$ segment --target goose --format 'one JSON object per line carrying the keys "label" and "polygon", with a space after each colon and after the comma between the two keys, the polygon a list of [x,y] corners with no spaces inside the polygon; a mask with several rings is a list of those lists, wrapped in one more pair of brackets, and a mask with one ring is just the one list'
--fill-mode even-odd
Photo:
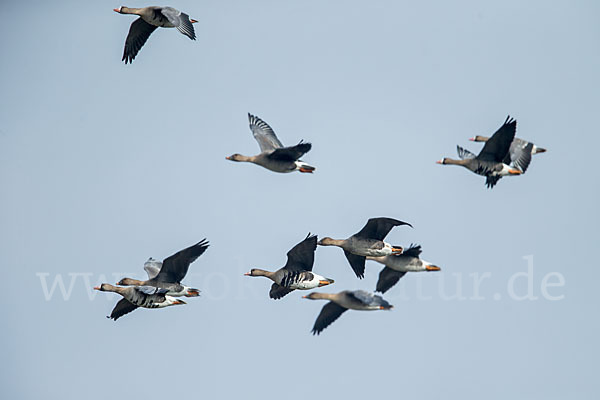
{"label": "goose", "polygon": [[[505,163],[520,169],[524,174],[529,164],[530,157],[524,157],[524,155],[528,150],[532,155],[548,151],[544,148],[538,147],[534,144],[525,140],[515,137],[510,146],[509,152],[503,161]],[[470,141],[479,142],[488,142],[489,137],[477,135],[469,139]]]}
{"label": "goose", "polygon": [[[479,175],[486,176],[486,184],[488,188],[493,188],[500,178],[504,176],[523,174],[521,170],[511,167],[503,162],[509,151],[510,145],[514,138],[516,130],[516,121],[508,116],[504,123],[485,144],[480,153],[476,156],[467,150],[457,146],[460,160],[444,158],[436,162],[439,164],[448,165],[460,165]],[[527,158],[531,158],[531,152],[524,151],[522,164],[528,164]]]}
{"label": "goose", "polygon": [[409,248],[404,250],[402,254],[395,254],[386,256],[374,257],[367,257],[367,259],[375,261],[386,266],[380,272],[378,281],[376,285],[376,292],[384,293],[396,284],[407,272],[430,271],[440,271],[441,268],[426,261],[419,258],[422,251],[420,245],[411,245]]}
{"label": "goose", "polygon": [[190,19],[188,15],[171,7],[162,7],[154,6],[139,8],[131,8],[122,6],[113,10],[121,14],[130,14],[140,16],[131,25],[125,44],[122,60],[125,64],[130,63],[134,60],[138,53],[154,30],[159,27],[168,28],[176,28],[183,34],[192,40],[196,40],[195,32],[192,24],[199,21]]}
{"label": "goose", "polygon": [[364,277],[365,263],[366,256],[376,257],[402,253],[403,248],[399,246],[393,246],[383,241],[393,227],[401,225],[413,226],[411,224],[391,218],[370,218],[366,225],[357,233],[347,239],[338,240],[327,237],[322,238],[317,245],[326,246],[336,246],[342,248],[346,257],[357,277],[361,279]]}
{"label": "goose", "polygon": [[316,274],[312,272],[314,261],[314,255],[317,245],[317,236],[309,234],[304,240],[293,247],[287,254],[287,261],[285,266],[273,272],[255,268],[243,275],[252,277],[263,276],[269,278],[274,282],[271,287],[269,294],[270,298],[275,299],[280,299],[295,289],[302,290],[308,290],[334,283],[334,280]]}
{"label": "goose", "polygon": [[175,305],[186,304],[184,301],[176,299],[170,296],[166,295],[167,289],[157,289],[154,287],[146,286],[124,287],[117,287],[104,283],[98,286],[93,289],[106,292],[114,292],[124,297],[116,305],[108,318],[115,320],[139,307],[150,308],[162,308]]}
{"label": "goose", "polygon": [[130,278],[123,278],[116,284],[122,286],[149,286],[167,290],[166,295],[176,297],[182,296],[189,297],[195,297],[200,295],[200,290],[185,286],[180,283],[187,273],[190,265],[201,255],[205,252],[209,245],[205,238],[199,242],[166,258],[162,263],[151,258],[143,265],[148,275],[148,280],[142,281]]}
{"label": "goose", "polygon": [[301,141],[295,146],[284,147],[275,134],[272,128],[265,122],[254,115],[248,114],[249,125],[254,137],[260,146],[261,153],[254,156],[245,156],[237,153],[225,158],[228,160],[239,162],[249,162],[263,167],[274,172],[283,173],[287,173],[297,171],[304,173],[311,173],[317,169],[298,159],[311,150],[312,144]]}
{"label": "goose", "polygon": [[362,290],[357,290],[353,291],[344,291],[334,294],[313,292],[303,298],[314,300],[330,300],[322,309],[314,324],[312,331],[313,335],[318,335],[327,327],[337,319],[348,309],[357,310],[389,310],[394,307],[381,297]]}

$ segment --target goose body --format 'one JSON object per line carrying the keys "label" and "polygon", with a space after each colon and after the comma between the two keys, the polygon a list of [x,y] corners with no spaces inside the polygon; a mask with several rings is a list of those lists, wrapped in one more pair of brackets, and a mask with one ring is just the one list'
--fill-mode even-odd
{"label": "goose body", "polygon": [[379,257],[367,257],[367,259],[375,261],[386,266],[380,273],[376,287],[376,291],[384,293],[392,287],[408,272],[431,271],[437,271],[442,270],[437,266],[419,258],[422,251],[420,246],[411,246],[401,254]]}
{"label": "goose body", "polygon": [[380,310],[388,310],[394,307],[380,296],[372,294],[368,292],[360,290],[354,291],[344,291],[334,294],[314,292],[302,297],[313,300],[330,300],[322,309],[313,326],[312,333],[318,335],[327,327],[337,319],[348,309],[365,311]]}
{"label": "goose body", "polygon": [[[546,152],[546,149],[538,147],[534,144],[525,140],[515,137],[511,143],[508,153],[503,161],[504,163],[520,169],[525,174],[531,159],[530,155]],[[469,139],[470,140],[476,142],[487,142],[490,138],[478,135]]]}
{"label": "goose body", "polygon": [[151,258],[145,263],[144,268],[148,275],[148,280],[143,281],[130,278],[123,278],[116,284],[123,286],[149,286],[166,290],[166,295],[176,297],[180,296],[193,297],[199,296],[200,290],[182,285],[181,281],[187,273],[190,264],[194,262],[197,258],[205,252],[209,245],[205,238],[194,245],[180,251],[167,258],[162,262],[155,260]]}
{"label": "goose body", "polygon": [[[476,156],[472,153],[458,146],[457,149],[460,159],[458,160],[447,158],[437,161],[438,164],[451,165],[459,165],[464,167],[475,173],[486,177],[486,184],[488,188],[493,188],[500,178],[504,176],[523,174],[521,170],[510,166],[505,161],[516,132],[516,121],[508,116],[504,123],[486,143],[480,153]],[[522,158],[523,165],[528,165],[532,153],[524,152]]]}
{"label": "goose body", "polygon": [[339,240],[326,237],[321,239],[318,244],[324,246],[336,246],[342,248],[349,263],[358,278],[364,278],[365,261],[367,256],[374,257],[387,256],[393,254],[400,254],[404,250],[399,246],[394,246],[383,241],[391,229],[396,226],[403,225],[413,226],[408,223],[394,219],[381,217],[369,219],[366,225],[357,233],[346,239]]}
{"label": "goose body", "polygon": [[131,25],[125,44],[122,60],[127,64],[132,62],[151,34],[158,28],[176,28],[183,34],[193,40],[197,38],[192,24],[199,22],[188,17],[188,15],[171,7],[162,7],[154,6],[139,8],[130,8],[125,6],[121,6],[113,11],[122,14],[130,14],[140,16]]}
{"label": "goose body", "polygon": [[186,304],[185,302],[166,295],[167,290],[148,286],[122,287],[117,287],[105,283],[93,289],[106,292],[113,292],[120,295],[124,298],[119,301],[111,313],[109,317],[115,321],[122,316],[140,307],[152,309],[157,308],[161,308],[181,304]]}
{"label": "goose body", "polygon": [[287,254],[287,260],[286,265],[278,270],[273,272],[255,268],[244,275],[253,277],[260,276],[266,277],[274,281],[269,294],[271,299],[279,299],[283,297],[294,290],[308,290],[334,283],[334,280],[322,276],[312,272],[314,261],[314,255],[317,245],[317,236],[309,234],[306,238],[291,249]]}
{"label": "goose body", "polygon": [[260,166],[274,172],[283,173],[287,173],[297,171],[305,173],[312,173],[316,168],[299,159],[311,149],[312,145],[301,141],[295,146],[284,147],[275,134],[273,130],[266,122],[255,116],[248,114],[249,124],[251,130],[260,147],[261,153],[254,156],[246,156],[237,153],[225,158],[231,161],[242,162],[249,162]]}

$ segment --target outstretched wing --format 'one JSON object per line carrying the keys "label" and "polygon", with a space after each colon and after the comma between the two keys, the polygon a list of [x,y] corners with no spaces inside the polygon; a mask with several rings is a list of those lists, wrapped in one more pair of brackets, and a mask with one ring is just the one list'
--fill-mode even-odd
{"label": "outstretched wing", "polygon": [[129,32],[125,42],[124,51],[122,59],[126,64],[132,62],[151,34],[157,27],[146,22],[140,17],[131,24]]}
{"label": "outstretched wing", "polygon": [[380,307],[384,309],[389,309],[393,307],[384,299],[381,296],[370,293],[363,290],[356,290],[354,291],[350,291],[346,292],[347,296],[352,299],[363,304],[363,305],[376,306]]}
{"label": "outstretched wing", "polygon": [[501,176],[497,175],[491,176],[493,175],[490,175],[486,176],[486,184],[487,188],[493,188],[501,178]]}
{"label": "outstretched wing", "polygon": [[209,245],[207,240],[203,238],[203,240],[194,245],[182,250],[167,258],[163,261],[163,265],[159,273],[154,280],[161,282],[176,283],[180,283],[187,273],[190,264],[196,260],[201,255],[205,252]]}
{"label": "outstretched wing", "polygon": [[296,161],[302,157],[306,153],[310,150],[312,146],[311,143],[305,143],[301,141],[301,142],[294,146],[286,147],[279,148],[270,153],[268,157],[275,160],[286,161]]}
{"label": "outstretched wing", "polygon": [[275,299],[279,299],[285,296],[294,290],[295,289],[291,289],[278,285],[277,283],[273,283],[270,290],[269,294],[270,298]]}
{"label": "outstretched wing", "polygon": [[119,301],[113,309],[110,316],[106,317],[115,321],[124,315],[129,313],[135,310],[135,309],[139,307],[135,305],[127,300],[124,298]]}
{"label": "outstretched wing", "polygon": [[510,146],[515,136],[516,130],[516,121],[509,116],[508,116],[503,125],[494,133],[490,139],[486,141],[484,146],[477,157],[479,160],[497,162],[503,162],[506,155],[509,152]]}
{"label": "outstretched wing", "polygon": [[404,250],[399,256],[412,257],[418,258],[422,252],[422,246],[418,245],[411,244],[409,248]]}
{"label": "outstretched wing", "polygon": [[152,258],[150,258],[144,265],[144,269],[147,273],[148,275],[148,279],[150,280],[156,277],[160,271],[162,267],[162,262],[156,260]]}
{"label": "outstretched wing", "polygon": [[193,25],[190,20],[189,15],[171,7],[162,7],[160,10],[163,15],[168,19],[170,23],[174,25],[180,32],[188,37],[192,40],[196,40],[196,37]]}
{"label": "outstretched wing", "polygon": [[248,113],[249,125],[254,137],[258,143],[260,147],[261,152],[269,151],[284,147],[278,139],[273,130],[267,123],[258,117],[255,116]]}
{"label": "outstretched wing", "polygon": [[401,278],[407,273],[405,272],[396,271],[388,267],[386,267],[381,270],[376,286],[376,291],[379,292],[384,293],[392,287],[397,284],[400,278]]}
{"label": "outstretched wing", "polygon": [[508,156],[510,161],[505,163],[513,166],[520,169],[524,173],[527,169],[531,161],[532,156],[533,144],[528,142],[518,141],[518,143],[516,138],[512,145]]}
{"label": "outstretched wing", "polygon": [[393,227],[401,225],[407,225],[411,227],[413,226],[409,223],[390,218],[380,218],[373,218],[369,219],[366,225],[359,232],[354,235],[355,237],[370,238],[368,239],[383,240]]}
{"label": "outstretched wing", "polygon": [[361,279],[364,277],[365,265],[366,258],[363,256],[356,255],[348,251],[344,250],[344,253],[352,268],[358,278]]}
{"label": "outstretched wing", "polygon": [[476,157],[476,155],[468,150],[461,147],[457,145],[457,152],[460,159],[471,159]]}
{"label": "outstretched wing", "polygon": [[347,309],[331,301],[324,306],[318,316],[312,329],[312,333],[318,335],[327,327],[341,316]]}
{"label": "outstretched wing", "polygon": [[284,268],[291,271],[312,271],[315,251],[317,247],[317,236],[309,233],[306,239],[294,246],[287,254],[287,262]]}

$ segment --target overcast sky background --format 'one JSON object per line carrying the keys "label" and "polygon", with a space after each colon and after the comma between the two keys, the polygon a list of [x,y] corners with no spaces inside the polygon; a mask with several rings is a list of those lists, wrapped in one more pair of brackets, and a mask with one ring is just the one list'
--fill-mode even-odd
{"label": "overcast sky background", "polygon": [[[0,77],[0,264],[3,269],[0,398],[103,399],[109,396],[216,398],[417,398],[421,399],[596,398],[598,391],[598,236],[598,114],[600,107],[600,5],[593,1],[458,1],[180,1],[169,4],[198,20],[195,43],[174,30],[157,29],[131,66],[120,62],[124,41],[133,18],[112,12],[120,3],[104,1],[5,1],[2,6]],[[306,292],[294,292],[278,302],[268,298],[270,280],[242,276],[252,267],[275,269],[285,264],[286,252],[309,232],[342,239],[358,231],[370,217],[391,216],[414,224],[392,230],[388,242],[407,246],[412,242],[423,245],[423,258],[442,267],[442,272],[407,275],[383,297],[396,306],[391,312],[348,312],[316,338],[309,332],[324,302],[300,299]],[[120,296],[92,291],[92,286],[127,275],[143,279],[143,264],[149,256],[162,259],[206,237],[212,245],[191,267],[184,283],[202,290],[202,298],[187,299],[189,304],[160,310],[138,310],[115,322],[105,319]],[[509,114],[518,120],[517,135],[548,149],[546,154],[536,155],[525,176],[504,178],[492,191],[485,188],[484,179],[460,167],[435,165],[442,156],[456,157],[457,143],[477,153],[482,145],[466,140],[475,134],[492,134]],[[303,159],[318,168],[315,174],[276,174],[256,166],[225,161],[227,155],[259,153],[246,121],[248,111],[268,121],[285,145],[310,140],[314,147]],[[323,292],[374,288],[381,265],[369,262],[365,279],[357,280],[339,248],[318,248],[314,271],[337,281]],[[512,276],[516,296],[526,295],[528,260],[532,260],[532,299],[518,300],[508,292]],[[65,300],[58,287],[47,301],[43,281],[63,280],[70,293]],[[547,289],[554,302],[540,291],[545,276],[548,282],[565,284]],[[475,294],[472,274],[487,274]]]}

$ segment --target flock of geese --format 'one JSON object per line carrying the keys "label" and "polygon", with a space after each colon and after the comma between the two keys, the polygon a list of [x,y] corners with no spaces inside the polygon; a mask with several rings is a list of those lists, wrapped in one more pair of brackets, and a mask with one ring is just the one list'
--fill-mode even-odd
{"label": "flock of geese", "polygon": [[[346,239],[318,238],[310,233],[288,252],[285,266],[273,271],[254,268],[244,275],[252,277],[264,277],[273,281],[269,293],[271,299],[280,299],[295,290],[310,290],[333,284],[335,280],[312,272],[317,246],[333,246],[341,248],[354,274],[361,280],[364,276],[366,260],[371,260],[384,265],[378,277],[375,292],[386,293],[408,272],[429,271],[440,271],[439,267],[420,258],[422,250],[420,245],[412,245],[408,248],[387,243],[383,240],[394,227],[412,224],[391,218],[370,218],[360,231]],[[200,295],[200,290],[186,286],[181,283],[192,263],[205,252],[209,245],[207,239],[203,240],[170,256],[162,262],[150,258],[143,266],[149,278],[143,281],[124,277],[115,286],[105,283],[93,289],[106,292],[114,292],[123,297],[116,305],[108,318],[115,320],[140,307],[151,309],[186,304],[180,297],[196,297]],[[478,156],[457,145],[458,159],[444,158],[437,163],[445,165],[460,165],[479,175],[486,176],[486,186],[492,189],[502,177],[521,175],[527,170],[533,154],[547,151],[516,137],[516,120],[508,116],[503,124],[491,137],[475,136],[469,140],[485,143]],[[312,147],[311,143],[300,142],[293,146],[283,146],[272,128],[263,120],[248,113],[249,127],[260,148],[260,153],[253,156],[245,156],[237,153],[225,158],[231,161],[253,163],[274,172],[285,173],[296,171],[303,173],[313,173],[316,168],[300,160]],[[186,14],[170,7],[157,7],[131,8],[123,6],[113,11],[123,14],[130,14],[139,16],[131,25],[125,44],[122,60],[127,64],[133,61],[151,34],[158,27],[175,28],[192,40],[196,38],[193,24],[197,22]],[[346,290],[336,293],[313,292],[303,297],[312,300],[327,300],[312,328],[312,334],[319,334],[347,310],[388,310],[394,307],[380,296],[363,290]]]}

